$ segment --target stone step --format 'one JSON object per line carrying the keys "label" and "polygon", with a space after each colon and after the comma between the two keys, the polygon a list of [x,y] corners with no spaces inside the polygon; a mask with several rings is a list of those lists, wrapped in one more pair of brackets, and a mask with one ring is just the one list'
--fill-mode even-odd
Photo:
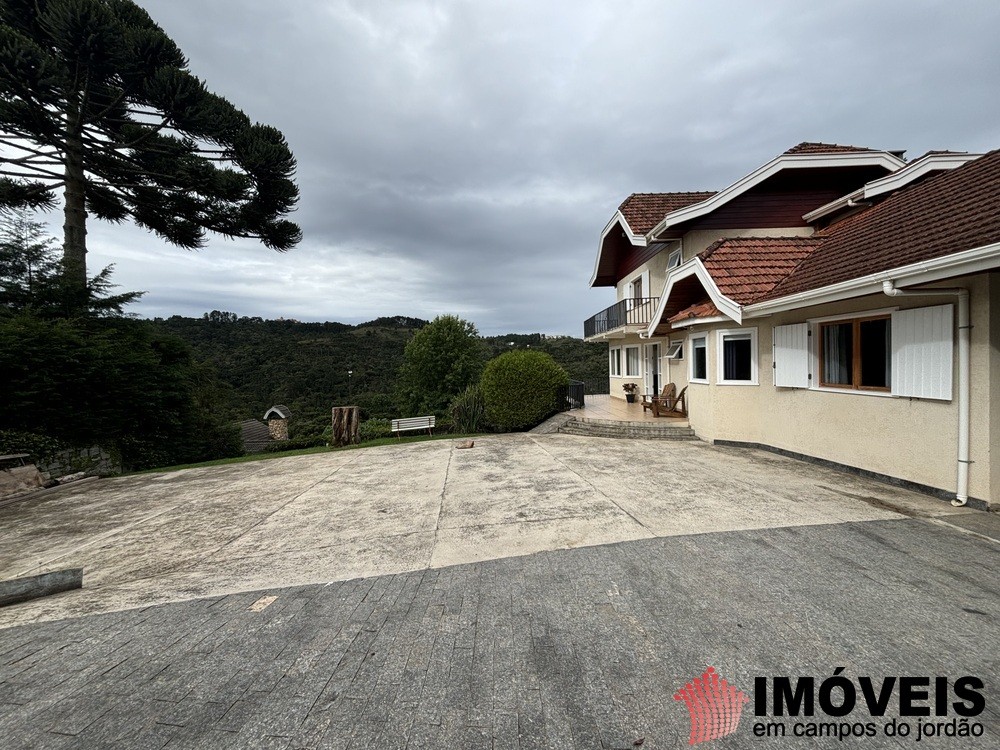
{"label": "stone step", "polygon": [[616,423],[608,421],[596,422],[573,420],[559,426],[559,433],[581,436],[627,439],[691,440],[698,439],[691,427],[635,423]]}

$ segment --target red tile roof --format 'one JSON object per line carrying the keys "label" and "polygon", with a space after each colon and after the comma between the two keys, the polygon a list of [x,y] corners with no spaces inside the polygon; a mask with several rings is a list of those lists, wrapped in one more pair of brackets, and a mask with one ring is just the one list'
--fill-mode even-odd
{"label": "red tile roof", "polygon": [[849,145],[831,144],[816,142],[802,142],[784,152],[786,155],[809,154],[838,153],[865,152],[878,151],[878,149],[874,149],[863,147],[858,147]]}
{"label": "red tile roof", "polygon": [[720,239],[705,250],[698,256],[724,296],[741,305],[750,304],[762,298],[793,272],[795,268],[813,253],[823,240],[817,237],[740,237]]}
{"label": "red tile roof", "polygon": [[675,193],[635,193],[629,196],[619,207],[634,234],[646,234],[662,220],[667,214],[693,204],[699,203],[713,196],[715,192],[679,192]]}
{"label": "red tile roof", "polygon": [[674,324],[686,320],[698,318],[709,318],[721,315],[720,311],[711,301],[694,304],[680,311],[668,319],[670,323]]}
{"label": "red tile roof", "polygon": [[1000,149],[955,169],[932,176],[892,195],[882,202],[858,214],[833,225],[816,237],[823,240],[822,245],[801,262],[789,276],[758,300],[772,299],[815,289],[872,274],[1000,242]]}

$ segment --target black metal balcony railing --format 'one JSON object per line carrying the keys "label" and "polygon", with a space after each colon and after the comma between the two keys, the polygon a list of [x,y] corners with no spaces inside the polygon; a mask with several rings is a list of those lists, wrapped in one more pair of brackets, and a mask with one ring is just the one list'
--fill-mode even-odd
{"label": "black metal balcony railing", "polygon": [[584,324],[584,337],[588,338],[627,326],[644,326],[649,324],[659,302],[659,297],[628,298],[609,307],[586,320]]}
{"label": "black metal balcony railing", "polygon": [[577,408],[583,408],[585,405],[585,384],[580,381],[571,380],[566,386],[560,386],[557,390],[556,394],[555,407],[556,411],[566,411]]}

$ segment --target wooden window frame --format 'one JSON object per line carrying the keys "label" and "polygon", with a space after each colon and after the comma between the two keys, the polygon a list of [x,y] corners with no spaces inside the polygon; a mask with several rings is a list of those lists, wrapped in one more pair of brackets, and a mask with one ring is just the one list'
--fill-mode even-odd
{"label": "wooden window frame", "polygon": [[[819,387],[851,391],[891,392],[891,373],[888,379],[889,383],[885,386],[861,386],[862,365],[861,360],[861,342],[860,325],[864,323],[882,320],[887,321],[887,330],[891,338],[891,314],[883,314],[874,316],[828,320],[818,323],[819,333],[817,346],[819,363],[818,382]],[[825,381],[825,360],[824,329],[829,326],[838,326],[851,323],[852,329],[852,361],[851,384],[845,384],[829,383]]]}

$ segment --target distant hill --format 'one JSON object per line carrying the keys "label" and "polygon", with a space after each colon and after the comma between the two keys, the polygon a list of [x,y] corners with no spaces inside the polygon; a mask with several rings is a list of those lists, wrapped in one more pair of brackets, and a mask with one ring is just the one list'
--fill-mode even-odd
{"label": "distant hill", "polygon": [[[227,312],[213,311],[200,318],[173,317],[151,321],[151,325],[185,339],[200,359],[212,363],[224,385],[223,400],[232,420],[259,418],[273,404],[287,404],[293,412],[292,431],[311,432],[326,425],[332,405],[353,403],[362,407],[364,418],[398,416],[393,394],[406,343],[428,321],[406,316],[390,316],[355,325],[332,322],[316,323],[243,317]],[[535,348],[549,353],[575,379],[607,387],[606,345],[588,344],[572,337],[548,337],[541,334],[513,334],[483,338],[493,356],[512,348]]]}

